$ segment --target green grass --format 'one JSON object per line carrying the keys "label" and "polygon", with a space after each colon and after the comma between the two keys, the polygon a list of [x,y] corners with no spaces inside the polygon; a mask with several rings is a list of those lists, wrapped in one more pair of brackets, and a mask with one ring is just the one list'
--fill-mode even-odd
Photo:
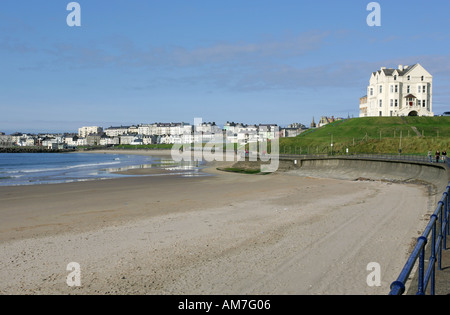
{"label": "green grass", "polygon": [[404,154],[425,154],[430,150],[434,151],[437,149],[442,150],[450,148],[450,117],[370,117],[366,118],[356,118],[337,122],[309,131],[294,138],[280,138],[280,153],[313,154],[322,154],[331,153],[331,142],[333,142],[333,154],[344,154],[348,148],[350,153],[398,153],[400,146]]}
{"label": "green grass", "polygon": [[258,169],[248,169],[232,167],[230,168],[217,168],[217,169],[222,171],[239,173],[243,174],[258,175],[265,175],[270,173],[266,173],[262,172]]}

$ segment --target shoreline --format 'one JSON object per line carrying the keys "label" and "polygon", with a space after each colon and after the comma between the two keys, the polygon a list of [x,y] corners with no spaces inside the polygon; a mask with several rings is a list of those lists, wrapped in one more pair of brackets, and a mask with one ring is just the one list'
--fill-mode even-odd
{"label": "shoreline", "polygon": [[80,151],[72,152],[68,152],[71,153],[79,153],[100,154],[125,154],[144,155],[149,156],[147,155],[160,156],[171,156],[171,150],[165,149],[158,150],[152,149],[138,149],[134,150],[126,149],[98,149],[100,150],[95,149],[95,150]]}
{"label": "shoreline", "polygon": [[[114,154],[133,155],[156,156],[172,158],[171,154],[171,150],[155,150],[148,149],[144,150],[94,150],[87,152],[82,153],[99,154]],[[200,171],[211,175],[215,175],[223,173],[223,171],[216,170],[218,166],[225,167],[229,167],[233,165],[237,161],[217,161],[209,162],[203,161],[205,167]],[[143,168],[138,170],[130,170],[117,173],[115,174],[132,175],[152,175],[151,168],[147,169]],[[166,173],[165,171],[161,171],[162,174]]]}

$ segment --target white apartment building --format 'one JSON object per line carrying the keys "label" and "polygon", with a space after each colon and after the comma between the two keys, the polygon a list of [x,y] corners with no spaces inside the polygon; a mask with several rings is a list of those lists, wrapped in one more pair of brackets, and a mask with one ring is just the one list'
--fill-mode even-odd
{"label": "white apartment building", "polygon": [[146,136],[155,135],[160,135],[158,136],[167,135],[175,135],[190,134],[192,131],[192,127],[190,124],[182,123],[155,123],[153,124],[147,124],[139,125],[137,133],[141,135],[148,135]]}
{"label": "white apartment building", "polygon": [[198,133],[213,134],[222,132],[222,128],[221,128],[214,123],[208,122],[204,122],[200,124],[194,126],[194,131]]}
{"label": "white apartment building", "polygon": [[117,137],[123,135],[125,135],[129,133],[129,126],[122,126],[118,127],[118,126],[116,127],[110,127],[106,129],[105,130],[105,134],[109,137]]}
{"label": "white apartment building", "polygon": [[246,128],[244,124],[242,123],[227,122],[222,129],[226,131],[227,135],[237,134],[241,132]]}
{"label": "white apartment building", "polygon": [[82,137],[78,138],[77,141],[76,146],[87,146],[88,144],[87,139]]}
{"label": "white apartment building", "polygon": [[78,136],[70,135],[68,135],[64,137],[64,143],[71,147],[79,145],[78,144]]}
{"label": "white apartment building", "polygon": [[383,67],[379,70],[372,73],[367,91],[367,97],[360,98],[360,117],[373,117],[380,116],[384,117],[391,116],[433,116],[432,107],[432,99],[433,79],[432,75],[428,72],[419,64],[415,64],[411,66],[405,66],[401,65],[396,69],[390,69]]}
{"label": "white apartment building", "polygon": [[93,134],[99,134],[103,132],[103,128],[101,127],[95,126],[92,126],[88,127],[83,127],[79,128],[78,132],[78,136],[82,138],[86,138],[88,135]]}
{"label": "white apartment building", "polygon": [[118,145],[120,144],[120,138],[118,137],[102,137],[100,140],[100,144],[101,146]]}

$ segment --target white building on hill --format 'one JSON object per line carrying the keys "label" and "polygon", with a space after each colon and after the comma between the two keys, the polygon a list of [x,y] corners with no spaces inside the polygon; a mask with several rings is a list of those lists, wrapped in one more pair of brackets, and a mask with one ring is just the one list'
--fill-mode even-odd
{"label": "white building on hill", "polygon": [[433,116],[432,107],[432,99],[433,79],[432,75],[428,72],[419,64],[415,64],[411,66],[404,66],[400,65],[397,69],[388,69],[383,67],[378,71],[372,73],[367,91],[367,97],[360,98],[360,117],[391,116]]}

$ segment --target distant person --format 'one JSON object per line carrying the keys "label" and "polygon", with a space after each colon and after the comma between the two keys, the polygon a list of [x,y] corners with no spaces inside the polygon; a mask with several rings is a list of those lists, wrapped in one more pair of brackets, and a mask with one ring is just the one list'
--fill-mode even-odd
{"label": "distant person", "polygon": [[439,163],[440,156],[440,152],[438,149],[435,154],[436,162],[437,163]]}
{"label": "distant person", "polygon": [[432,153],[430,149],[428,152],[429,162],[432,163]]}
{"label": "distant person", "polygon": [[447,163],[447,154],[445,149],[442,153],[442,158],[445,164],[446,161]]}

